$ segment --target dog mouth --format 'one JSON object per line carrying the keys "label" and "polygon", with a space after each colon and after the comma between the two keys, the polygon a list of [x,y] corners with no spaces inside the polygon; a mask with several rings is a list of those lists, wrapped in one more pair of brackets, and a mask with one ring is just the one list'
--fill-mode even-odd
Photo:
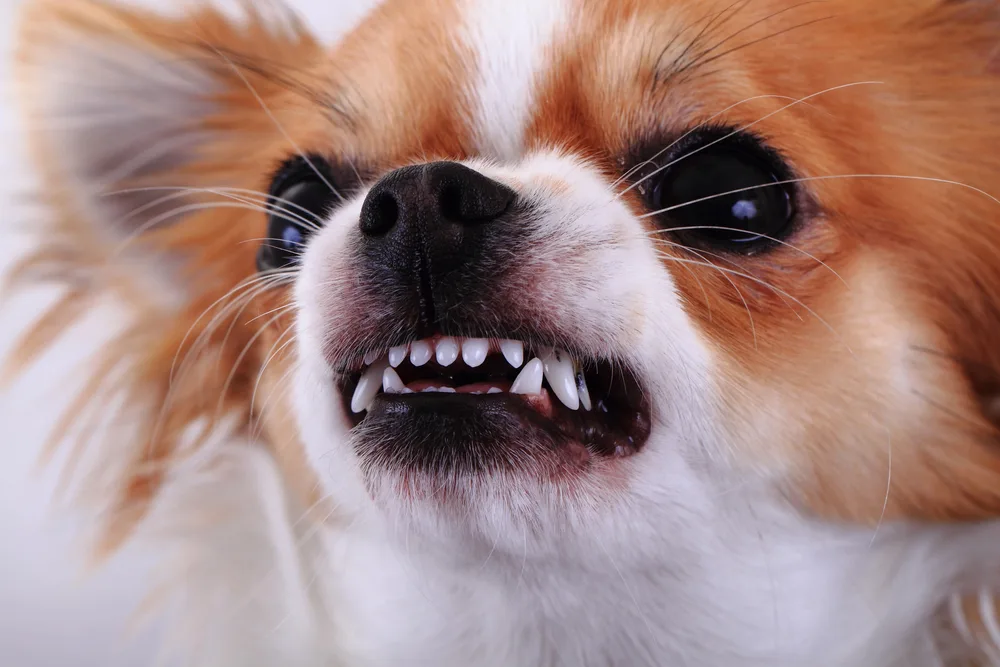
{"label": "dog mouth", "polygon": [[650,408],[635,373],[621,363],[608,359],[587,358],[556,347],[531,346],[518,340],[435,336],[367,354],[339,375],[338,383],[345,410],[353,426],[377,430],[382,441],[397,437],[404,447],[419,441],[423,450],[432,442],[439,460],[440,451],[464,447],[502,449],[510,443],[534,440],[536,449],[542,441],[546,450],[569,449],[578,457],[600,456],[618,458],[631,456],[640,450],[650,433]]}

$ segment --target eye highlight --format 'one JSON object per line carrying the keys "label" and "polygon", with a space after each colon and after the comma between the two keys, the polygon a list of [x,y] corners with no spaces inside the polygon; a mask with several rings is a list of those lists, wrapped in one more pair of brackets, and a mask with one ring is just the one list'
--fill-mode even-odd
{"label": "eye highlight", "polygon": [[257,266],[259,271],[275,270],[286,267],[297,262],[310,235],[322,224],[324,219],[342,200],[344,192],[339,190],[330,163],[320,156],[312,155],[307,157],[299,156],[285,163],[273,178],[267,203],[268,219],[266,238],[258,251]]}
{"label": "eye highlight", "polygon": [[666,167],[650,177],[651,185],[645,189],[647,204],[664,230],[675,230],[677,238],[686,244],[745,253],[761,250],[789,233],[796,216],[794,187],[784,182],[790,179],[790,171],[778,155],[752,136],[730,130],[712,130],[694,134],[665,160]]}

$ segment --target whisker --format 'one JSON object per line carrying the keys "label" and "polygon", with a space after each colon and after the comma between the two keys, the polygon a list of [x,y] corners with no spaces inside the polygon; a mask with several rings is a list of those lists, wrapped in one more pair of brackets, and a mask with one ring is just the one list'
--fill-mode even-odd
{"label": "whisker", "polygon": [[[727,54],[733,52],[730,50],[709,59],[705,58],[741,34],[776,17],[804,6],[818,3],[824,0],[808,0],[783,8],[753,22],[734,32],[698,54],[691,62],[686,64],[683,68],[673,74],[677,76],[695,68],[699,67]],[[783,33],[779,32],[762,39],[766,39]],[[756,42],[751,42],[743,47],[751,45]]]}
{"label": "whisker", "polygon": [[[188,338],[204,317],[221,303],[231,298],[243,290],[246,290],[258,285],[273,276],[266,275],[256,275],[246,279],[228,291],[217,299],[205,309],[201,313],[190,326],[178,346],[178,352],[183,349]],[[174,379],[178,355],[175,354],[168,377],[171,384]],[[281,270],[282,273],[293,273],[287,270]]]}
{"label": "whisker", "polygon": [[292,303],[288,303],[269,310],[248,320],[248,324],[254,322],[267,316],[278,312],[282,312],[296,308],[296,304]]}
{"label": "whisker", "polygon": [[[296,338],[294,333],[294,326],[289,326],[282,334],[278,336],[268,353],[265,360],[257,374],[249,405],[254,406],[261,381],[269,364],[290,345],[296,342]],[[294,334],[288,340],[282,343],[282,339],[290,333]]]}
{"label": "whisker", "polygon": [[733,109],[743,104],[762,99],[770,99],[797,100],[789,96],[773,94],[750,96],[723,109],[684,133],[668,145],[660,150],[650,158],[631,168],[625,172],[610,185],[612,189],[616,188],[623,182],[647,165],[655,163],[655,160],[673,148],[689,136],[701,129],[709,125],[715,120]]}
{"label": "whisker", "polygon": [[[769,241],[783,246],[800,253],[809,259],[826,268],[846,286],[850,290],[850,286],[846,281],[839,273],[822,260],[795,245],[774,237],[762,234],[758,234],[759,238],[765,239]],[[690,226],[672,227],[665,229],[646,232],[649,237],[672,232],[686,231],[713,230],[739,232],[744,232],[747,230],[714,225],[706,225],[702,226]],[[720,259],[725,259],[724,256],[712,254]],[[641,215],[640,218],[649,217],[646,215]],[[686,246],[680,246],[686,248]]]}
{"label": "whisker", "polygon": [[[259,409],[255,412],[254,425],[251,429],[251,442],[257,442],[262,432],[267,410],[269,407],[272,399],[278,399],[286,393],[290,386],[289,377],[298,370],[300,366],[297,360],[288,366],[289,367],[277,380],[274,387],[262,403]],[[255,385],[254,395],[251,402],[251,406],[255,400],[257,389]]]}
{"label": "whisker", "polygon": [[269,118],[278,130],[312,171],[341,201],[346,201],[340,193],[315,165],[305,152],[298,145],[276,118],[258,92],[231,59],[216,47],[208,45],[224,60],[241,80]]}
{"label": "whisker", "polygon": [[860,179],[865,178],[874,179],[909,180],[959,186],[973,191],[985,196],[994,202],[1000,204],[1000,199],[977,187],[957,181],[942,178],[892,174],[840,174],[820,176],[795,178],[732,190],[692,200],[669,207],[637,216],[638,219],[643,219],[669,212],[684,207],[721,197],[768,187],[799,183],[841,179]]}
{"label": "whisker", "polygon": [[666,261],[685,262],[723,271],[761,285],[779,295],[783,295],[801,307],[814,317],[843,344],[848,353],[855,357],[854,352],[835,329],[812,309],[802,302],[784,291],[760,279],[748,274],[718,266],[710,263],[704,263],[689,259],[672,256],[666,253],[658,252]]}
{"label": "whisker", "polygon": [[[110,196],[160,191],[172,191],[171,193],[138,207],[125,216],[122,220],[127,220],[161,204],[174,199],[182,198],[188,194],[213,194],[228,199],[251,204],[262,204],[261,212],[269,213],[278,211],[294,217],[306,226],[316,230],[324,222],[315,212],[287,199],[252,190],[237,188],[216,188],[169,186],[145,187],[121,189],[103,193],[102,196]],[[272,205],[272,201],[296,209],[310,216],[311,220],[307,219],[296,212]]]}
{"label": "whisker", "polygon": [[[705,249],[695,249],[678,242],[671,241],[662,237],[657,237],[656,240],[660,243],[664,243],[671,247],[679,249],[680,251],[692,253],[704,260],[709,257],[733,267],[740,272],[746,269],[733,259],[719,253],[712,252]],[[800,321],[804,321],[801,315],[789,303],[782,294],[776,294],[782,300],[797,317]],[[650,236],[654,233],[645,233],[644,236]],[[690,268],[683,264],[682,265],[690,272]],[[658,255],[664,256],[660,251],[656,251]],[[748,273],[748,275],[759,279],[758,277]]]}
{"label": "whisker", "polygon": [[[690,40],[680,54],[674,58],[674,63],[684,63],[688,54],[700,41],[704,36],[715,24],[721,18],[723,19],[720,27],[726,24],[730,18],[747,6],[751,0],[737,0],[716,13],[705,16],[694,25],[705,23],[692,40]],[[688,28],[686,28],[672,39],[664,49],[657,61],[657,73],[661,68],[661,61],[667,51]],[[686,71],[686,65],[678,69],[671,70],[670,75],[661,81],[657,78],[653,80],[655,84],[670,82],[678,72]]]}
{"label": "whisker", "polygon": [[[752,313],[746,298],[733,279],[724,272],[719,272],[732,286],[741,300],[748,315],[755,350],[758,349],[758,344],[757,331]],[[701,253],[695,250],[687,249],[693,252],[704,260],[706,258]],[[711,263],[706,260],[706,264],[713,264]]]}
{"label": "whisker", "polygon": [[269,320],[255,332],[244,346],[233,363],[231,369],[221,390],[215,413],[217,417],[222,414],[224,405],[230,388],[246,356],[260,337],[267,331],[269,327],[280,319],[283,315],[279,313]]}
{"label": "whisker", "polygon": [[[792,31],[807,27],[833,19],[835,16],[831,15],[804,22],[788,28],[780,30],[765,36],[737,46],[699,62],[698,66],[706,65],[738,51],[774,38]],[[693,77],[688,77],[685,81],[690,81]]]}
{"label": "whisker", "polygon": [[246,204],[238,203],[215,202],[216,203],[190,204],[176,207],[152,218],[129,233],[113,250],[113,255],[120,254],[147,232],[154,227],[173,218],[200,211],[218,209],[241,209],[267,213],[271,213],[263,208]]}
{"label": "whisker", "polygon": [[771,112],[746,125],[734,130],[723,136],[697,148],[665,164],[631,185],[616,196],[616,200],[655,175],[688,158],[719,143],[751,128],[781,112],[822,95],[852,87],[867,85],[881,84],[883,82],[873,81],[860,81],[831,87],[798,99]]}

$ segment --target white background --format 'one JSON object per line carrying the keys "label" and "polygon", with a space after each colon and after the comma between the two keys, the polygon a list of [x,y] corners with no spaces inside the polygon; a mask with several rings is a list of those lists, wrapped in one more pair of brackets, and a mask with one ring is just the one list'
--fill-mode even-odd
{"label": "white background", "polygon": [[[51,467],[41,471],[36,464],[47,431],[72,392],[66,374],[115,323],[109,314],[96,313],[81,332],[52,352],[20,382],[0,394],[0,667],[139,667],[149,664],[157,628],[132,633],[130,619],[144,592],[145,573],[156,558],[133,547],[95,574],[84,570],[79,542],[73,539],[82,527],[68,513],[53,506],[52,492],[58,485]],[[0,0],[0,212],[0,272],[4,272],[26,245],[18,229],[32,225],[27,196],[40,195],[25,176],[19,148],[19,129],[13,107],[10,77],[10,51],[18,9],[29,0]],[[318,35],[330,40],[352,25],[372,0],[287,0],[307,17]],[[25,323],[34,318],[51,295],[38,291],[14,296],[0,293],[0,358],[7,351]],[[147,0],[141,3],[176,10],[181,0]]]}

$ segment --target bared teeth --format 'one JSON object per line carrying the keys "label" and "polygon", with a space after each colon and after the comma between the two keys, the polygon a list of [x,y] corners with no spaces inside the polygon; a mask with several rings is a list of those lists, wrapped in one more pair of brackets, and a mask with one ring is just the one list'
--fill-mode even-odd
{"label": "bared teeth", "polygon": [[505,340],[500,342],[499,346],[502,354],[511,366],[515,368],[520,368],[524,362],[524,345],[520,341],[510,340]]}
{"label": "bared teeth", "polygon": [[577,388],[576,375],[573,359],[566,353],[556,348],[545,352],[541,357],[544,367],[544,375],[553,391],[562,403],[571,410],[578,410],[580,406],[580,396]]}
{"label": "bared teeth", "polygon": [[382,384],[383,372],[388,364],[386,359],[370,366],[361,377],[354,392],[351,403],[351,410],[356,414],[368,409],[371,403],[377,395]]}
{"label": "bared teeth", "polygon": [[383,371],[382,380],[382,388],[385,393],[392,394],[403,393],[405,386],[397,372],[390,366]]}
{"label": "bared teeth", "polygon": [[460,357],[469,368],[476,368],[484,364],[491,351],[499,351],[510,365],[520,371],[508,391],[496,386],[461,390],[465,393],[478,394],[498,394],[506,392],[525,395],[541,394],[544,380],[563,405],[572,410],[593,410],[593,404],[584,376],[571,356],[561,349],[548,349],[525,364],[525,346],[521,341],[511,340],[492,341],[481,338],[464,339],[446,336],[441,338],[423,340],[393,347],[387,351],[369,352],[364,355],[365,368],[354,391],[350,406],[352,412],[359,413],[369,409],[380,390],[386,394],[411,394],[417,391],[436,393],[457,393],[456,388],[449,386],[429,386],[421,390],[407,388],[397,370],[408,358],[413,367],[425,366],[433,358],[441,367],[450,367]]}
{"label": "bared teeth", "polygon": [[394,368],[399,367],[406,358],[409,350],[407,345],[392,347],[388,353],[388,360],[390,365]]}
{"label": "bared teeth", "polygon": [[449,337],[441,338],[437,343],[435,353],[438,364],[444,367],[449,366],[457,360],[459,355],[460,347],[457,341],[453,338]]}
{"label": "bared teeth", "polygon": [[462,342],[462,356],[463,360],[469,367],[474,368],[483,364],[486,359],[489,352],[490,345],[488,340],[484,339],[467,339]]}
{"label": "bared teeth", "polygon": [[530,360],[518,375],[511,387],[510,392],[516,394],[522,394],[535,395],[541,393],[544,371],[543,362],[538,358]]}
{"label": "bared teeth", "polygon": [[410,361],[414,366],[419,367],[428,363],[433,356],[434,352],[434,348],[429,342],[423,341],[418,341],[411,344],[410,349]]}

